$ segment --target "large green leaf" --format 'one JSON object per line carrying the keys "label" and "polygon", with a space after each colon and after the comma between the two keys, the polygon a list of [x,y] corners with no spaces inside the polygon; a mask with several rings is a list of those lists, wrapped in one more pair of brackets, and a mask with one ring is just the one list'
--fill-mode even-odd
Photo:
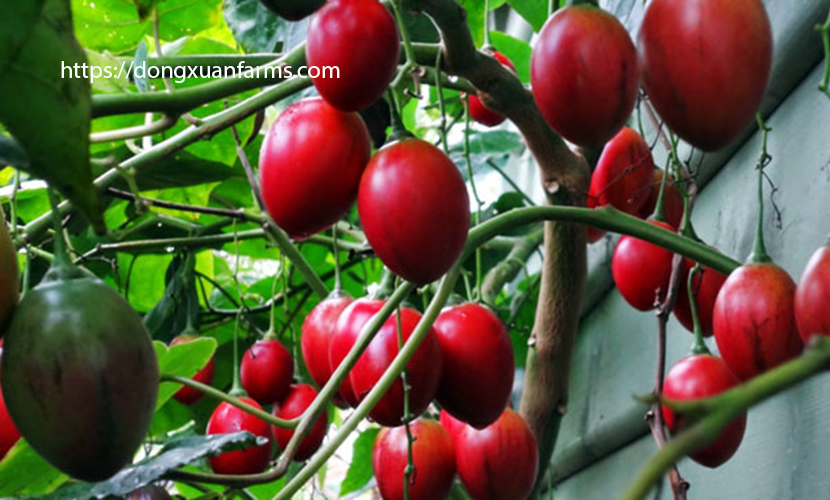
{"label": "large green leaf", "polygon": [[491,42],[496,49],[510,59],[516,67],[517,74],[522,82],[526,84],[530,83],[530,66],[532,51],[530,45],[523,41],[501,32],[495,31],[490,32]]}
{"label": "large green leaf", "polygon": [[510,6],[522,16],[533,28],[537,33],[542,28],[548,16],[548,1],[544,0],[507,0]]}
{"label": "large green leaf", "polygon": [[[121,53],[135,48],[145,35],[152,35],[152,23],[148,20],[141,20],[135,5],[129,0],[72,0],[72,7],[75,14],[75,28],[79,40],[86,48],[98,51],[108,50],[113,53]],[[221,24],[221,0],[166,0],[158,4],[160,38],[164,41],[171,41],[187,35],[193,35]]]}
{"label": "large green leaf", "polygon": [[97,191],[93,187],[89,156],[90,109],[90,91],[88,79],[69,74],[75,65],[86,65],[84,50],[79,46],[72,31],[71,16],[68,0],[35,0],[23,2],[5,2],[4,14],[0,19],[0,97],[0,120],[26,151],[30,161],[29,169],[37,176],[46,180],[63,194],[102,231],[103,224]]}
{"label": "large green leaf", "polygon": [[474,42],[477,47],[481,47],[484,42],[484,34],[486,27],[486,13],[484,0],[458,0],[458,2],[466,11],[466,17]]}
{"label": "large green leaf", "polygon": [[67,476],[50,465],[33,450],[24,439],[20,439],[0,463],[0,497],[4,498],[25,495],[36,495],[50,492],[67,480]]}
{"label": "large green leaf", "polygon": [[359,490],[365,486],[373,476],[372,459],[372,453],[375,440],[380,430],[378,427],[372,427],[362,432],[356,439],[353,446],[352,460],[349,467],[347,474],[340,487],[339,495],[342,497]]}
{"label": "large green leaf", "polygon": [[108,480],[96,483],[81,483],[61,488],[50,495],[39,498],[53,500],[74,500],[84,498],[103,498],[120,497],[157,480],[169,471],[176,469],[204,457],[257,444],[263,439],[247,432],[202,436],[189,436],[180,438],[167,443],[158,454],[135,465],[124,469]]}
{"label": "large green leaf", "polygon": [[[208,337],[203,337],[193,341],[173,346],[168,348],[164,343],[157,341],[152,342],[158,358],[159,370],[162,374],[186,377],[192,377],[206,365],[215,352],[217,343],[215,339]],[[156,410],[160,409],[180,388],[180,385],[171,383],[160,383]]]}

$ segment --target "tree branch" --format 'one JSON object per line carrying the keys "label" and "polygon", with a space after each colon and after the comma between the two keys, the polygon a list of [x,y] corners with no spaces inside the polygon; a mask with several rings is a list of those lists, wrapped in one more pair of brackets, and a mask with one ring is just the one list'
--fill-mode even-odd
{"label": "tree branch", "polygon": [[485,303],[493,305],[495,301],[504,285],[512,281],[524,267],[527,261],[540,245],[544,237],[544,231],[540,229],[533,232],[516,242],[510,252],[505,259],[491,269],[486,276],[482,285],[482,296]]}

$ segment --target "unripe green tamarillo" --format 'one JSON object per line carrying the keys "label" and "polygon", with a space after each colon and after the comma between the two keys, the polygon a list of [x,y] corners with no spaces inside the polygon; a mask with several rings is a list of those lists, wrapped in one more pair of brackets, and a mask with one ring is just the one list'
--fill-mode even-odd
{"label": "unripe green tamarillo", "polygon": [[4,326],[5,326],[10,318],[18,299],[19,281],[19,268],[15,250],[5,221],[5,217],[2,209],[0,206],[0,336],[2,336]]}
{"label": "unripe green tamarillo", "polygon": [[36,452],[61,471],[80,480],[97,481],[109,478],[130,462],[147,433],[156,404],[159,376],[156,355],[149,336],[140,317],[119,294],[86,271],[68,265],[54,265],[40,284],[28,292],[20,303],[7,329],[4,347],[2,389],[10,415],[24,437]]}

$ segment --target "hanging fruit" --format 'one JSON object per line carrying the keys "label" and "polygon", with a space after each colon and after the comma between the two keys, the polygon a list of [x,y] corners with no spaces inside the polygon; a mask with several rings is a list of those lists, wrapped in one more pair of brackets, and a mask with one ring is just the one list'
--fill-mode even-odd
{"label": "hanging fruit", "polygon": [[639,86],[639,74],[636,49],[627,31],[614,16],[596,7],[585,5],[579,5],[561,9],[548,20],[541,31],[532,54],[531,69],[532,92],[540,110],[549,124],[566,139],[580,146],[599,149],[621,129],[633,111]]}
{"label": "hanging fruit", "polygon": [[644,88],[656,110],[674,132],[690,144],[705,151],[720,149],[735,140],[751,122],[760,105],[766,89],[772,61],[773,43],[769,20],[762,0],[653,0],[648,5],[639,33],[638,50]]}
{"label": "hanging fruit", "polygon": [[361,180],[358,197],[359,215],[366,237],[379,258],[395,274],[415,284],[425,284],[435,281],[447,272],[459,257],[466,241],[470,217],[470,208],[466,185],[454,163],[438,148],[423,140],[408,138],[386,146],[376,153],[367,167]]}

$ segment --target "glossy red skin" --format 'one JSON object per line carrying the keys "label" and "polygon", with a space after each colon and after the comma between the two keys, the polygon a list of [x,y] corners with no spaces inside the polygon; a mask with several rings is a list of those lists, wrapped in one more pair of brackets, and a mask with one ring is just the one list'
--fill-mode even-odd
{"label": "glossy red skin", "polygon": [[[665,379],[663,395],[668,398],[678,400],[693,400],[717,395],[738,385],[740,382],[722,359],[711,355],[692,355],[680,360],[669,372]],[[735,419],[706,447],[690,455],[693,460],[702,465],[712,468],[718,467],[727,461],[734,455],[741,443],[746,425],[746,412]],[[671,433],[675,434],[692,424],[685,421],[682,415],[677,414],[670,408],[664,406],[662,410],[665,423]]]}
{"label": "glossy red skin", "polygon": [[[290,392],[273,408],[273,415],[284,420],[290,420],[302,415],[319,394],[311,385],[305,384],[292,385]],[[311,457],[320,447],[326,434],[328,423],[328,414],[325,411],[316,419],[312,428],[302,441],[293,459],[297,461],[304,461]],[[272,430],[274,438],[278,446],[284,450],[294,434],[294,430],[281,428],[274,426]]]}
{"label": "glossy red skin", "polygon": [[830,335],[830,286],[830,246],[823,246],[814,253],[803,272],[795,295],[795,314],[800,334],[805,343],[815,334]]}
{"label": "glossy red skin", "polygon": [[458,474],[471,497],[475,500],[525,500],[531,492],[536,478],[538,467],[538,451],[535,438],[531,430],[522,417],[512,409],[507,409],[501,417],[492,425],[482,430],[477,430],[467,425],[457,436],[455,442]]}
{"label": "glossy red skin", "polygon": [[[351,303],[341,314],[336,324],[334,333],[330,341],[329,352],[329,363],[333,373],[354,345],[364,325],[380,310],[384,303],[384,301],[367,298],[362,298]],[[341,384],[338,394],[349,406],[356,407],[359,401],[353,390],[350,375]]]}
{"label": "glossy red skin", "polygon": [[[710,337],[714,334],[712,322],[714,305],[721,288],[728,277],[707,267],[702,267],[703,272],[693,277],[693,287],[695,291],[695,302],[699,319],[704,336]],[[680,285],[673,312],[678,321],[690,332],[694,332],[693,322],[688,291],[688,280]],[[689,271],[695,266],[695,262],[686,258],[686,267]]]}
{"label": "glossy red skin", "polygon": [[580,146],[598,149],[620,130],[633,110],[639,86],[639,73],[636,50],[628,33],[615,17],[597,8],[585,6],[563,8],[549,19],[541,31],[532,55],[531,68],[532,91],[539,108],[549,124],[566,139]]}
{"label": "glossy red skin", "polygon": [[320,95],[333,106],[344,111],[358,111],[367,107],[381,96],[394,77],[399,59],[400,43],[396,24],[390,12],[376,0],[330,0],[314,14],[308,28],[306,46],[306,57],[308,66],[335,66],[339,68],[339,78],[312,78],[313,82]]}
{"label": "glossy red skin", "polygon": [[437,399],[442,408],[460,420],[480,429],[492,424],[501,416],[509,401],[512,390],[515,369],[513,348],[507,331],[500,319],[487,308],[478,304],[469,303],[445,309],[437,318],[433,326],[441,350],[443,369]]}
{"label": "glossy red skin", "polygon": [[[490,127],[496,126],[504,122],[507,117],[487,107],[474,93],[468,96],[469,104],[469,110],[470,118],[477,122]],[[491,55],[505,67],[516,73],[516,69],[511,60],[497,51],[493,51]]]}
{"label": "glossy red skin", "polygon": [[[424,412],[436,395],[441,378],[442,364],[442,354],[433,328],[432,327],[406,366],[408,383],[411,389],[409,395],[409,408],[412,415],[417,416]],[[395,313],[386,321],[357,362],[350,373],[350,377],[355,396],[361,401],[376,385],[399,351],[398,343],[397,316]],[[398,378],[369,414],[370,418],[381,425],[391,427],[402,425],[404,405],[404,393],[402,380]],[[421,318],[421,314],[411,308],[400,308],[401,314],[401,330],[403,342],[407,341]]]}
{"label": "glossy red skin", "polygon": [[803,344],[796,325],[794,311],[795,284],[786,271],[773,264],[746,264],[732,272],[723,286],[716,300],[713,317],[714,334],[720,354],[734,374],[744,381],[796,357],[802,353]]}
{"label": "glossy red skin", "polygon": [[690,144],[705,151],[712,151],[728,145],[747,127],[758,109],[766,89],[772,61],[773,44],[770,23],[762,2],[758,0],[736,0],[725,2],[721,0],[656,0],[649,3],[639,34],[638,50],[644,88],[657,111],[669,127]]}
{"label": "glossy red skin", "polygon": [[305,364],[313,380],[318,387],[323,387],[329,380],[333,372],[329,358],[330,344],[335,332],[336,325],[340,315],[353,300],[350,296],[334,296],[321,301],[306,317],[302,327],[301,348]]}
{"label": "glossy red skin", "polygon": [[[3,396],[1,388],[0,390],[0,461],[4,457],[9,450],[13,447],[20,438],[20,434],[17,428],[13,422],[8,412]],[[2,345],[0,343],[0,371],[2,368]]]}
{"label": "glossy red skin", "polygon": [[[684,203],[681,193],[675,185],[674,180],[670,177],[666,185],[664,196],[664,216],[671,227],[680,227],[684,213]],[[654,179],[652,183],[649,198],[637,215],[642,219],[648,219],[654,212],[658,199],[664,173],[662,170],[655,169],[654,174]]]}
{"label": "glossy red skin", "polygon": [[270,404],[280,400],[289,392],[293,377],[294,366],[293,359],[289,351],[279,342],[275,340],[260,340],[250,347],[243,356],[240,367],[240,380],[243,387],[250,397],[263,405]]}
{"label": "glossy red skin", "polygon": [[303,239],[328,227],[345,215],[354,202],[361,175],[370,157],[371,148],[368,130],[358,114],[339,111],[317,97],[292,104],[274,122],[262,144],[259,162],[261,183],[261,194],[267,210],[272,219],[293,238]]}
{"label": "glossy red skin", "polygon": [[[259,473],[266,469],[269,463],[271,451],[271,446],[270,442],[272,438],[270,425],[264,421],[237,408],[223,401],[214,411],[207,425],[206,435],[225,434],[245,431],[268,439],[270,443],[260,446],[249,447],[241,450],[228,452],[209,458],[209,464],[214,472],[220,474],[231,474],[235,475]],[[257,402],[249,398],[241,398],[242,401],[258,409],[263,409]]]}
{"label": "glossy red skin", "polygon": [[457,419],[445,410],[442,409],[440,413],[439,422],[447,430],[454,443],[458,435],[467,425],[463,422]]}
{"label": "glossy red skin", "polygon": [[427,142],[417,139],[405,139],[382,148],[372,158],[361,180],[358,197],[358,210],[366,237],[382,262],[398,276],[419,285],[433,282],[447,272],[457,260],[466,241],[469,223],[469,200],[465,183],[454,163],[438,148]]}
{"label": "glossy red skin", "polygon": [[[455,475],[455,456],[453,443],[449,434],[438,422],[420,419],[411,423],[410,430],[414,438],[412,449],[415,474],[410,478],[409,500],[439,500],[448,498]],[[383,429],[377,437],[373,451],[372,464],[382,500],[404,500],[404,475],[408,460],[408,443],[405,426],[391,429]]]}
{"label": "glossy red skin", "polygon": [[[174,394],[174,398],[181,403],[187,405],[191,405],[196,403],[203,397],[203,393],[195,389],[188,387],[183,387]],[[192,379],[203,384],[210,385],[212,382],[214,374],[214,360],[212,356],[207,364],[199,371],[195,375]],[[184,334],[178,336],[171,341],[170,345],[172,346],[192,341],[200,337],[193,335]]]}
{"label": "glossy red skin", "polygon": [[[588,208],[594,208],[610,205],[628,214],[637,215],[648,201],[654,176],[654,162],[649,146],[639,134],[629,127],[623,127],[605,146],[592,175],[588,196]],[[597,241],[606,232],[588,227],[589,242]]]}
{"label": "glossy red skin", "polygon": [[[653,309],[659,292],[659,301],[664,300],[669,283],[672,267],[673,253],[658,246],[640,239],[629,236],[623,236],[618,242],[612,258],[612,272],[616,286],[623,297],[632,307],[642,311],[647,311]],[[675,232],[674,228],[665,223],[650,220],[649,223],[668,231]],[[683,272],[684,280],[687,273]]]}

